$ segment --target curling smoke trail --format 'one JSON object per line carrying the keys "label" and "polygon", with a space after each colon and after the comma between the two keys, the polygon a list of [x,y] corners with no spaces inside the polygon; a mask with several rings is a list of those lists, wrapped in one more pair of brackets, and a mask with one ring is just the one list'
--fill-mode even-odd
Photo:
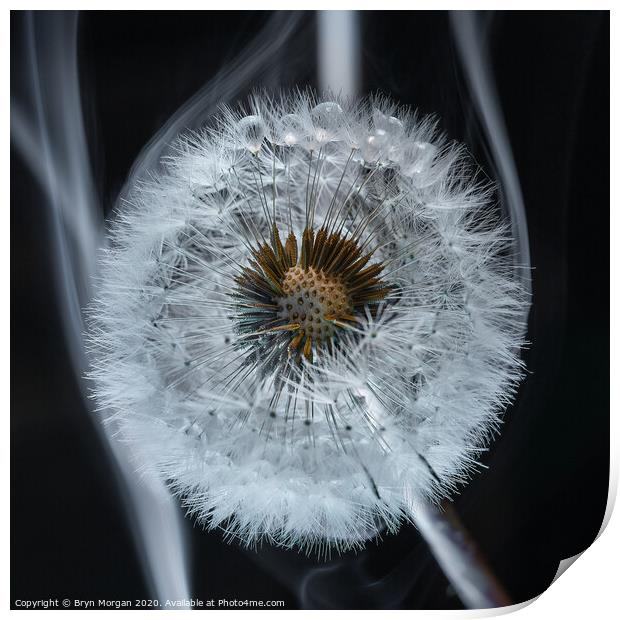
{"label": "curling smoke trail", "polygon": [[[23,55],[28,83],[27,94],[23,101],[11,101],[12,140],[47,196],[51,227],[50,233],[54,254],[51,258],[55,272],[59,304],[64,321],[64,333],[79,384],[85,397],[87,388],[82,381],[87,365],[82,339],[84,327],[81,309],[90,301],[92,277],[96,275],[96,253],[103,241],[103,226],[92,181],[81,108],[76,54],[77,14],[60,12],[47,14],[28,13],[25,18],[26,26]],[[140,554],[146,579],[157,599],[182,599],[190,597],[182,519],[179,510],[160,480],[144,476],[138,479],[135,474],[135,455],[129,453],[128,448],[104,432],[107,443],[116,463],[136,544]],[[84,402],[90,413],[89,400]]]}
{"label": "curling smoke trail", "polygon": [[270,86],[275,89],[281,86],[277,77],[271,73],[281,56],[284,47],[289,43],[303,19],[303,13],[276,11],[257,35],[241,52],[238,56],[223,66],[220,71],[172,115],[164,125],[148,142],[136,159],[123,189],[120,194],[119,202],[126,196],[129,189],[147,172],[156,170],[162,157],[178,134],[183,131],[200,127],[224,104],[238,99],[253,86]]}
{"label": "curling smoke trail", "polygon": [[530,255],[527,222],[522,193],[503,116],[493,82],[488,53],[485,47],[486,38],[481,22],[482,16],[477,13],[466,11],[451,12],[451,24],[471,93],[480,116],[497,170],[504,201],[503,206],[511,224],[514,243],[514,260],[515,268],[525,290],[531,294]]}

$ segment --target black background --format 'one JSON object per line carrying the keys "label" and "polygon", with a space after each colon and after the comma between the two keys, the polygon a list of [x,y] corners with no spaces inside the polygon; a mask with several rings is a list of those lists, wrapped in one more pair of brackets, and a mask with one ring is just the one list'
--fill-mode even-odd
{"label": "black background", "polygon": [[[533,303],[529,326],[528,375],[482,470],[455,500],[458,511],[515,601],[524,601],[542,592],[554,577],[560,560],[585,550],[599,530],[607,501],[609,457],[609,228],[609,13],[576,13],[498,13],[486,15],[489,58],[522,187],[528,219],[533,269]],[[11,599],[64,598],[149,598],[110,464],[82,400],[63,339],[54,289],[44,195],[15,150],[11,162],[12,423],[11,429]],[[79,15],[79,53],[82,96],[96,185],[102,208],[108,214],[141,147],[183,103],[258,34],[272,17],[269,13],[92,13]],[[409,526],[360,552],[321,563],[298,554],[264,547],[255,553],[223,542],[220,533],[207,533],[187,522],[190,533],[192,594],[200,598],[284,599],[288,607],[356,607],[453,608],[461,605],[415,530]],[[369,12],[361,15],[363,50],[363,92],[381,91],[426,113],[437,113],[449,136],[468,142],[475,157],[493,174],[445,12]],[[314,13],[293,16],[298,22],[289,47],[251,86],[316,85]],[[20,59],[24,14],[12,13],[12,81]]]}

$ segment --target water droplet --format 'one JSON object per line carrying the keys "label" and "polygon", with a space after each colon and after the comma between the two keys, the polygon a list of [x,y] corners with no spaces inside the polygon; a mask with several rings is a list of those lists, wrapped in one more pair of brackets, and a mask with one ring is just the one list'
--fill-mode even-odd
{"label": "water droplet", "polygon": [[392,116],[388,117],[378,110],[374,110],[373,115],[373,124],[376,134],[382,136],[386,135],[393,139],[398,139],[402,137],[404,133],[404,127],[402,122],[397,118]]}
{"label": "water droplet", "polygon": [[311,115],[315,128],[315,135],[318,142],[322,144],[337,140],[343,123],[343,111],[340,105],[335,102],[323,102],[312,109]]}
{"label": "water droplet", "polygon": [[404,174],[415,179],[419,186],[425,186],[434,182],[436,174],[433,169],[433,164],[439,149],[433,144],[426,142],[414,142],[408,147],[406,155],[403,159],[402,165]]}
{"label": "water droplet", "polygon": [[301,143],[307,136],[307,132],[302,119],[298,114],[286,114],[280,121],[276,131],[277,135],[276,142],[281,145],[293,146]]}
{"label": "water droplet", "polygon": [[412,169],[413,172],[423,172],[429,169],[437,152],[437,147],[427,142],[416,142],[414,145],[414,152],[415,162]]}
{"label": "water droplet", "polygon": [[389,117],[378,110],[374,110],[373,115],[373,127],[370,135],[368,135],[362,148],[362,154],[366,162],[380,162],[384,163],[397,160],[404,131],[404,127],[401,121],[394,117]]}
{"label": "water droplet", "polygon": [[257,153],[260,149],[266,134],[266,125],[260,116],[254,115],[243,117],[238,123],[237,128],[239,138],[243,146],[253,153]]}

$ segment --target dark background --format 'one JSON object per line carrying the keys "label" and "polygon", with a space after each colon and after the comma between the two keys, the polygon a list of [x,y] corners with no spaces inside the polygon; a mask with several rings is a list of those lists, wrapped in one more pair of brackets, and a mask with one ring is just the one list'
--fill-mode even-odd
{"label": "dark background", "polygon": [[[455,500],[457,509],[516,603],[538,595],[551,583],[560,560],[585,550],[599,531],[607,501],[609,457],[609,158],[609,13],[498,13],[484,15],[490,62],[523,192],[528,221],[533,269],[533,302],[529,326],[528,375],[482,470]],[[11,551],[11,598],[149,598],[109,459],[84,405],[64,341],[52,270],[45,198],[19,154],[13,150],[11,168],[12,292]],[[88,13],[80,14],[78,47],[82,96],[96,188],[102,207],[108,214],[141,148],[172,114],[273,19],[270,13]],[[298,554],[264,547],[253,553],[223,542],[220,533],[207,533],[187,522],[190,533],[192,594],[200,598],[284,599],[289,607],[457,608],[461,605],[415,530],[409,526],[364,550],[321,563]],[[437,113],[447,134],[466,143],[491,176],[494,172],[457,55],[447,13],[371,12],[362,14],[363,92],[381,91],[426,113]],[[297,21],[290,45],[251,86],[316,85],[314,13],[279,17]],[[23,34],[24,14],[12,13],[12,89],[16,86]]]}

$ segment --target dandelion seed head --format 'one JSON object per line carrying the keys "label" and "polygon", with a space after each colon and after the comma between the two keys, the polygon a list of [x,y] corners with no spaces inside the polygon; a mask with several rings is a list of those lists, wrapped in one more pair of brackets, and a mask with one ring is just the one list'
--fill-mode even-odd
{"label": "dandelion seed head", "polygon": [[527,300],[513,272],[508,231],[493,200],[493,189],[481,182],[462,148],[441,135],[433,122],[377,97],[361,102],[321,100],[309,92],[279,99],[256,95],[245,109],[227,109],[205,130],[180,135],[161,172],[139,182],[112,221],[96,300],[90,310],[93,393],[111,426],[141,454],[143,462],[172,486],[196,520],[250,546],[263,539],[284,546],[352,548],[385,529],[394,532],[409,514],[411,496],[431,502],[456,492],[476,468],[479,455],[495,432],[521,376],[520,347]]}

